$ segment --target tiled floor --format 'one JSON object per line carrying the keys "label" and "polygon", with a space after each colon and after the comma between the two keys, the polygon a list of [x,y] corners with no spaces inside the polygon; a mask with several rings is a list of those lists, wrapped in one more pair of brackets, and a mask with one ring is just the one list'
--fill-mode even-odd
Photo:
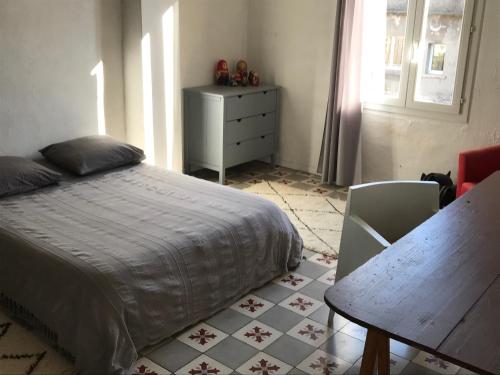
{"label": "tiled floor", "polygon": [[[345,374],[357,374],[360,368],[366,330],[339,315],[335,316],[333,329],[327,327],[328,308],[323,301],[324,292],[333,282],[336,266],[335,259],[305,250],[304,254],[307,259],[295,270],[276,279],[241,299],[227,309],[199,324],[186,330],[171,340],[147,352],[142,373],[155,372],[159,374],[173,373],[194,375],[213,374]],[[396,341],[391,341],[391,374],[465,374],[470,373],[455,366]]]}
{"label": "tiled floor", "polygon": [[[334,283],[337,262],[334,256],[324,255],[304,250],[305,261],[296,269],[270,282],[265,286],[246,295],[227,309],[199,324],[186,330],[171,340],[145,353],[147,362],[141,372],[153,371],[159,374],[168,373],[198,375],[213,374],[337,374],[358,374],[367,330],[338,315],[335,316],[333,328],[327,328],[328,308],[323,301],[324,291]],[[227,185],[259,194],[274,201],[275,191],[267,191],[265,186],[257,190],[253,187],[267,181],[276,182],[284,189],[287,199],[299,211],[301,202],[293,202],[294,198],[304,194],[335,199],[335,203],[346,201],[346,189],[322,186],[317,176],[280,167],[272,169],[265,163],[253,162],[227,171]],[[391,374],[465,374],[469,372],[399,342],[391,341]],[[320,198],[309,200],[303,210],[317,218],[329,201]],[[217,182],[217,173],[203,170],[194,175]],[[345,207],[333,207],[341,215]],[[274,184],[268,184],[272,190]]]}
{"label": "tiled floor", "polygon": [[[360,368],[366,330],[338,315],[335,316],[333,328],[326,327],[329,310],[323,301],[324,290],[333,284],[337,262],[334,257],[304,250],[305,260],[297,269],[274,280],[245,296],[228,308],[200,323],[185,330],[169,340],[147,351],[134,367],[132,374],[222,375],[227,374],[257,375],[288,374],[358,374]],[[321,213],[324,205],[335,203],[334,209],[341,216],[346,196],[345,189],[321,186],[317,177],[308,174],[279,167],[272,169],[262,163],[252,163],[228,171],[228,185],[250,191],[264,181],[279,181],[280,186],[287,192],[287,199],[294,209],[314,217]],[[470,374],[472,373],[396,341],[391,341],[391,374]],[[58,373],[68,373],[67,366],[58,364],[58,356],[48,354],[55,362],[51,369],[62,369]],[[197,174],[204,178],[217,180],[217,173],[201,171]],[[298,199],[305,194],[313,198],[307,201],[307,207],[300,207],[305,202]],[[273,200],[274,192],[262,195]],[[258,193],[263,190],[253,190]]]}

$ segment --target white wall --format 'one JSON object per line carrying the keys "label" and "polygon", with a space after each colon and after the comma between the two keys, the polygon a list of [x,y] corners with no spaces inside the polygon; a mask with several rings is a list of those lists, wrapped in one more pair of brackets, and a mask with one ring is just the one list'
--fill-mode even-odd
{"label": "white wall", "polygon": [[256,69],[261,74],[261,81],[281,86],[281,119],[278,164],[305,171],[316,173],[321,146],[327,103],[333,41],[334,21],[336,10],[336,1],[328,0],[250,0],[249,5],[248,46],[248,61],[251,67]]}
{"label": "white wall", "polygon": [[121,45],[121,17],[119,0],[45,0],[41,1],[23,0],[1,0],[0,8],[0,155],[35,155],[38,149],[50,143],[97,132],[97,93],[96,78],[90,75],[91,70],[102,59],[104,63],[106,119],[109,134],[119,138],[125,138]]}
{"label": "white wall", "polygon": [[[0,6],[0,154],[33,155],[37,149],[49,143],[97,132],[96,78],[90,75],[92,68],[102,59],[104,63],[105,87],[105,113],[108,133],[119,138],[126,136],[123,91],[121,0],[1,0]],[[184,0],[179,3],[179,88],[212,83],[214,64],[220,57],[232,62],[245,57],[251,68],[260,72],[263,81],[282,86],[280,153],[278,161],[282,165],[315,172],[320,149],[329,79],[335,0]],[[500,50],[497,42],[500,38],[500,1],[487,0],[477,71],[470,112],[470,121],[466,124],[376,113],[365,113],[363,125],[363,178],[367,180],[418,178],[421,171],[456,171],[457,154],[461,150],[500,142]],[[127,121],[142,124],[142,112],[135,113],[127,102]],[[175,144],[181,154],[182,122],[177,118]],[[137,94],[142,87],[131,85],[127,100],[142,101],[142,96]],[[133,30],[133,22],[124,15],[123,38]],[[140,131],[129,127],[129,139],[142,143]],[[138,5],[136,0],[123,0],[124,14],[128,6]],[[124,39],[125,65],[127,70],[129,45]]]}
{"label": "white wall", "polygon": [[[249,5],[248,61],[260,71],[264,80],[283,86],[281,133],[280,144],[280,164],[304,170],[315,171],[319,155],[326,108],[333,32],[333,20],[336,2],[331,0],[250,0]],[[458,153],[465,149],[500,143],[500,50],[498,43],[500,36],[500,0],[487,0],[476,75],[468,123],[434,121],[424,118],[378,113],[364,113],[363,128],[363,180],[419,179],[421,172],[446,172],[450,170],[456,175]]]}
{"label": "white wall", "polygon": [[[103,61],[104,71],[104,104],[106,127],[106,133],[121,140],[126,140],[126,134],[124,92],[123,54],[122,47],[122,8],[120,0],[92,0],[95,4],[95,12],[96,48],[97,58]],[[49,0],[63,2],[65,7],[72,2],[77,3],[82,2],[82,0]],[[71,52],[79,46],[73,45]],[[83,0],[84,3],[90,0]]]}
{"label": "white wall", "polygon": [[[220,57],[232,62],[245,57],[251,67],[261,74],[262,81],[282,86],[280,152],[278,163],[294,168],[315,172],[320,152],[328,89],[336,0],[184,0],[179,3],[180,88],[209,84],[213,81],[213,66]],[[500,37],[500,1],[487,0],[477,72],[471,105],[470,120],[467,124],[428,120],[430,119],[365,112],[363,124],[363,180],[404,179],[417,179],[423,171],[456,171],[457,155],[460,150],[500,142],[499,108],[500,98],[500,51],[496,43]]]}
{"label": "white wall", "polygon": [[[168,153],[173,153],[173,170],[182,170],[183,158],[181,88],[211,84],[213,80],[214,68],[217,59],[224,58],[231,62],[245,57],[247,48],[246,38],[247,32],[248,0],[142,0],[123,0],[123,34],[127,129],[127,140],[141,148],[146,148],[144,125],[141,49],[141,39],[149,32],[151,39],[151,55],[155,157],[155,165],[165,167]],[[170,5],[174,5],[176,39],[175,52],[177,56],[175,70],[177,78],[174,83],[175,88],[174,133],[173,150],[168,150],[166,133],[165,86],[163,57],[162,16]]]}
{"label": "white wall", "polygon": [[487,0],[485,12],[476,74],[468,123],[433,121],[428,119],[381,114],[365,114],[363,125],[363,175],[365,180],[418,179],[422,172],[446,172],[450,170],[455,178],[458,161],[458,153],[462,150],[500,143],[500,50],[498,42],[500,38],[500,1]]}
{"label": "white wall", "polygon": [[216,62],[220,59],[226,59],[232,70],[237,60],[246,58],[247,54],[248,16],[249,18],[248,8],[249,0],[180,0],[180,50],[181,72],[181,87],[189,87],[212,84],[214,80],[214,70]]}
{"label": "white wall", "polygon": [[141,58],[142,22],[141,5],[141,1],[133,0],[122,0],[122,12],[123,22],[122,26],[123,40],[123,62],[124,78],[125,100],[126,131],[127,141],[143,149],[145,145],[143,119],[144,115],[143,108],[142,65]]}

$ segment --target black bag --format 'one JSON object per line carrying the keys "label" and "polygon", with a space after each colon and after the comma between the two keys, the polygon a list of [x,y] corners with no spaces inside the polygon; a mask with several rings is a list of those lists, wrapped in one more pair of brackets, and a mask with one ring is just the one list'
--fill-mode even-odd
{"label": "black bag", "polygon": [[447,174],[435,173],[430,173],[428,174],[422,173],[421,177],[421,181],[436,181],[439,185],[439,194],[440,208],[443,208],[454,201],[456,196],[456,185],[454,185],[452,180],[450,176],[451,172],[450,170]]}

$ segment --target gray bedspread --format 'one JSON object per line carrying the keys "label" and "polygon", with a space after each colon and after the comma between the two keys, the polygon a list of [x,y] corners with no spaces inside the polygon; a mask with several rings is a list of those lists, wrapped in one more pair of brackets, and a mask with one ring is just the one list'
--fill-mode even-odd
{"label": "gray bedspread", "polygon": [[237,190],[145,165],[140,165],[97,176],[78,180],[32,193],[0,200],[0,292],[25,308],[57,335],[58,344],[76,358],[76,369],[83,374],[121,373],[133,364],[140,350],[165,338],[233,303],[237,298],[299,264],[302,250],[302,240],[285,214],[271,202]]}

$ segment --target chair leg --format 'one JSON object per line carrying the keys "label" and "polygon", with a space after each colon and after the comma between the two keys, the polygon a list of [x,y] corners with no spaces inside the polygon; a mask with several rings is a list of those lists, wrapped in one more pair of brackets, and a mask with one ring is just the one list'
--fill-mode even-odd
{"label": "chair leg", "polygon": [[333,324],[334,316],[335,312],[334,311],[330,309],[330,311],[328,317],[327,325],[329,328],[333,328]]}

